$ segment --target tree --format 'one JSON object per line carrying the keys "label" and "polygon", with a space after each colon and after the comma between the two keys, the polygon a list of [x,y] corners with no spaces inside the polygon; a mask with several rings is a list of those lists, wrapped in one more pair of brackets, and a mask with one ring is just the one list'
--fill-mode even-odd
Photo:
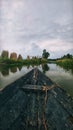
{"label": "tree", "polygon": [[65,55],[61,58],[65,59],[68,58],[68,59],[72,58],[72,55],[68,53],[68,54]]}
{"label": "tree", "polygon": [[50,55],[50,53],[45,50],[47,49],[44,49],[43,52],[42,56],[43,58],[48,59],[48,58]]}
{"label": "tree", "polygon": [[3,50],[1,56],[1,58],[8,58],[9,54],[9,52],[5,50]]}
{"label": "tree", "polygon": [[18,60],[22,60],[22,58],[21,54],[19,54],[18,59]]}
{"label": "tree", "polygon": [[10,54],[10,59],[13,60],[17,60],[17,54],[14,52]]}
{"label": "tree", "polygon": [[30,56],[28,54],[27,59],[28,60],[30,60]]}
{"label": "tree", "polygon": [[67,56],[67,58],[72,58],[72,55],[68,53]]}

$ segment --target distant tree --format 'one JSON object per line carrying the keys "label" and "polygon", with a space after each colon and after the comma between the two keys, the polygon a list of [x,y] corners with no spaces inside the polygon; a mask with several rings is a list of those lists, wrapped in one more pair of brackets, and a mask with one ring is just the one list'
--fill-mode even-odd
{"label": "distant tree", "polygon": [[68,53],[67,56],[67,58],[72,58],[72,55]]}
{"label": "distant tree", "polygon": [[18,60],[22,60],[22,57],[20,53],[18,56]]}
{"label": "distant tree", "polygon": [[28,60],[30,60],[30,56],[28,54],[27,59]]}
{"label": "distant tree", "polygon": [[9,54],[9,52],[5,50],[3,50],[1,54],[1,58],[8,58]]}
{"label": "distant tree", "polygon": [[10,59],[15,60],[17,60],[17,54],[14,52],[10,54]]}
{"label": "distant tree", "polygon": [[65,59],[68,58],[72,58],[72,55],[68,53],[68,54],[65,55],[61,58]]}
{"label": "distant tree", "polygon": [[50,55],[50,53],[46,51],[46,49],[43,50],[42,58],[48,59],[48,58]]}
{"label": "distant tree", "polygon": [[33,61],[35,58],[35,56],[32,56]]}

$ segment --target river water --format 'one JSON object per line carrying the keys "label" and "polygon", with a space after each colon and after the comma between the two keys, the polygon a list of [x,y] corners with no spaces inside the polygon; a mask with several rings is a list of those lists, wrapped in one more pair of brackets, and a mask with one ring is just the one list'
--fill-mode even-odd
{"label": "river water", "polygon": [[[55,82],[58,84],[67,91],[67,93],[73,97],[73,74],[70,69],[69,71],[68,69],[68,71],[60,67],[55,64],[49,64],[47,65],[43,65],[37,66],[38,68],[39,69],[43,72],[50,78]],[[36,66],[24,66],[22,67],[12,67],[7,69],[5,68],[0,69],[0,90],[1,90],[7,86],[9,84],[13,82],[17,79],[24,75]]]}

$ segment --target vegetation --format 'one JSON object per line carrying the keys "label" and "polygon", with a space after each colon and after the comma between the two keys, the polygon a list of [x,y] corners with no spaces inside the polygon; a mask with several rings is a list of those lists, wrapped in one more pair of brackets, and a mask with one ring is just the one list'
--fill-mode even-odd
{"label": "vegetation", "polygon": [[48,61],[46,59],[38,58],[34,59],[29,59],[19,60],[18,58],[18,60],[4,59],[0,59],[0,65],[10,66],[14,66],[27,65],[32,65],[30,64],[38,65],[42,63],[46,63]]}
{"label": "vegetation", "polygon": [[4,59],[9,57],[9,52],[5,50],[3,50],[1,54],[1,58],[3,58]]}
{"label": "vegetation", "polygon": [[72,57],[72,55],[68,53],[68,54],[63,56],[61,59],[71,59]]}
{"label": "vegetation", "polygon": [[61,59],[63,60],[58,60],[56,63],[61,66],[67,69],[73,69],[73,59]]}
{"label": "vegetation", "polygon": [[[64,56],[60,58],[55,60],[54,58],[53,60],[51,59],[48,60],[48,58],[50,55],[50,53],[45,50],[47,49],[44,49],[42,53],[42,57],[40,58],[39,58],[35,56],[34,55],[31,59],[30,56],[27,56],[27,59],[23,59],[20,53],[17,57],[17,54],[14,52],[10,54],[10,59],[9,56],[9,52],[4,50],[3,50],[1,55],[0,58],[0,67],[1,65],[8,66],[15,66],[30,65],[39,65],[43,63],[46,64],[44,63],[51,62],[49,63],[54,62],[58,65],[59,65],[64,68],[68,70],[71,69],[73,70],[73,56],[70,54],[64,55]],[[42,67],[45,68],[45,66]],[[47,67],[46,67],[47,69],[49,68]]]}
{"label": "vegetation", "polygon": [[1,64],[4,65],[10,66],[19,65],[27,65],[34,64],[38,64],[38,65],[42,63],[46,63],[49,61],[47,59],[50,54],[47,52],[46,51],[44,48],[42,56],[44,57],[39,58],[35,56],[34,58],[34,55],[31,59],[30,56],[27,56],[27,59],[23,59],[20,53],[17,58],[17,54],[14,52],[10,54],[10,59],[9,56],[9,52],[4,50],[4,52],[3,50],[0,58],[0,66]]}
{"label": "vegetation", "polygon": [[50,55],[50,53],[46,51],[46,49],[43,50],[42,58],[48,59],[48,58]]}
{"label": "vegetation", "polygon": [[64,55],[60,60],[59,58],[56,62],[58,66],[59,65],[65,69],[67,70],[71,69],[73,72],[73,59],[72,55],[68,54],[66,55]]}

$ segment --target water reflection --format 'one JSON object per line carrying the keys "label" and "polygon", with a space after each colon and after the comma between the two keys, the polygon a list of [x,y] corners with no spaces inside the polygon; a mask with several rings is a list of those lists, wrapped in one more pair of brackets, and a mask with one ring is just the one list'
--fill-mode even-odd
{"label": "water reflection", "polygon": [[8,76],[9,74],[9,69],[7,68],[5,68],[1,70],[1,74],[4,76]]}
{"label": "water reflection", "polygon": [[28,65],[27,68],[28,70],[30,67],[30,65]]}
{"label": "water reflection", "polygon": [[[1,67],[0,71],[3,76],[8,76],[9,74],[9,72],[15,73],[19,71],[21,71],[24,66],[14,66],[12,67]],[[47,64],[43,64],[41,65],[42,67],[43,73],[47,73],[45,72],[49,70],[49,66]],[[30,65],[26,66],[27,68],[28,70],[30,67]],[[32,65],[32,68],[36,67],[34,66],[36,65]]]}
{"label": "water reflection", "polygon": [[43,73],[46,73],[46,71],[49,71],[49,67],[48,64],[42,64],[42,67]]}
{"label": "water reflection", "polygon": [[[61,86],[65,88],[65,90],[73,96],[73,69],[69,70],[70,69],[64,69],[59,66],[58,66],[55,64],[47,64],[49,65],[45,64],[41,64],[43,65],[38,66],[38,70],[39,69],[43,72],[50,78]],[[36,66],[34,65],[32,66],[30,65],[26,66],[14,66],[12,67],[0,66],[0,89],[3,88],[9,84],[13,82],[28,72]]]}
{"label": "water reflection", "polygon": [[10,71],[13,73],[17,72],[17,67],[12,67],[11,66]]}
{"label": "water reflection", "polygon": [[9,72],[16,73],[18,70],[21,71],[23,66],[14,66],[12,67],[0,67],[0,71],[3,76],[8,76],[9,74]]}
{"label": "water reflection", "polygon": [[19,71],[21,71],[22,67],[23,66],[18,66]]}
{"label": "water reflection", "polygon": [[71,71],[72,75],[73,73],[73,66],[63,66],[57,65],[59,66],[63,68],[63,69],[67,71]]}

